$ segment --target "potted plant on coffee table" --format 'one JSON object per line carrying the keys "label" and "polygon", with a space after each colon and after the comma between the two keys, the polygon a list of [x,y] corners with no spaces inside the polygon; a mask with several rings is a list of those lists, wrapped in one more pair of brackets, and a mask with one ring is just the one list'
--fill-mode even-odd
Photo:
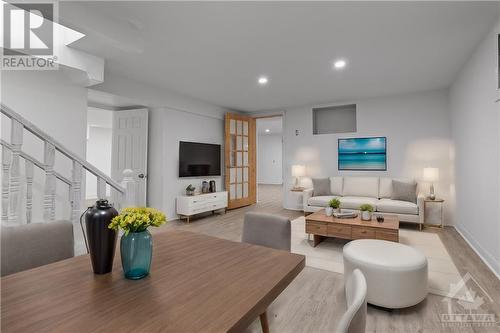
{"label": "potted plant on coffee table", "polygon": [[145,207],[131,207],[124,208],[118,216],[114,217],[108,227],[115,230],[122,229],[124,233],[121,238],[120,244],[121,258],[124,275],[128,279],[140,279],[148,275],[150,270],[152,255],[152,236],[147,229],[151,226],[158,227],[166,222],[165,215],[157,209]]}
{"label": "potted plant on coffee table", "polygon": [[361,220],[368,221],[370,221],[372,218],[372,213],[374,209],[372,205],[368,204],[362,204],[359,209],[360,209],[361,213]]}
{"label": "potted plant on coffee table", "polygon": [[325,210],[327,216],[332,216],[334,212],[340,213],[340,207],[341,203],[339,199],[335,198],[329,201],[328,206]]}

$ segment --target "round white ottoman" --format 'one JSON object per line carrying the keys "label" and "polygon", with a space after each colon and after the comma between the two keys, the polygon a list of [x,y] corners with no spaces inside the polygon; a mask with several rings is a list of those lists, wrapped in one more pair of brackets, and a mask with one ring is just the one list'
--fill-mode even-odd
{"label": "round white ottoman", "polygon": [[343,247],[344,277],[346,282],[353,270],[359,268],[365,276],[368,288],[367,297],[367,302],[374,305],[392,309],[402,308],[412,306],[424,300],[428,292],[428,269],[427,258],[418,250],[406,245],[389,241],[370,239],[362,239],[349,242]]}

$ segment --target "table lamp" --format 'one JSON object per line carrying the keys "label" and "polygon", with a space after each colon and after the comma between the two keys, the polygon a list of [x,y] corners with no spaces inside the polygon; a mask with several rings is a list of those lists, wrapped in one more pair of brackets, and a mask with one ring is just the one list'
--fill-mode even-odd
{"label": "table lamp", "polygon": [[434,186],[433,183],[439,180],[439,169],[437,168],[427,167],[429,168],[424,168],[423,172],[423,176],[424,180],[431,183],[430,188],[430,193],[428,197],[429,199],[434,200],[435,200]]}
{"label": "table lamp", "polygon": [[299,178],[305,176],[305,166],[301,165],[292,165],[292,176],[296,178],[295,181],[294,189],[300,189],[299,182]]}

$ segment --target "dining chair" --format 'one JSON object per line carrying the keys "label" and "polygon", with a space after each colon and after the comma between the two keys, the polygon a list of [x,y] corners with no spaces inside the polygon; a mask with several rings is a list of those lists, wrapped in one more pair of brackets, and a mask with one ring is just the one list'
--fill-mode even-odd
{"label": "dining chair", "polygon": [[21,271],[37,267],[65,259],[70,258],[74,256],[74,245],[73,226],[71,222],[67,221],[54,221],[56,222],[36,223],[14,226],[1,226],[1,276],[12,274]]}
{"label": "dining chair", "polygon": [[263,246],[276,249],[290,251],[291,247],[291,221],[287,218],[270,214],[255,212],[250,212],[245,214],[244,218],[242,238],[242,242]]}
{"label": "dining chair", "polygon": [[345,291],[347,303],[347,309],[340,321],[337,327],[337,333],[364,333],[366,327],[367,305],[366,299],[367,291],[367,285],[366,280],[363,274],[359,269],[355,269],[345,283]]}
{"label": "dining chair", "polygon": [[[242,238],[242,242],[263,246],[280,250],[290,251],[291,247],[291,223],[289,219],[279,216],[270,214],[254,212],[250,212],[245,214],[244,218]],[[260,315],[260,320],[263,333],[269,333],[269,328],[267,316],[267,311],[266,311]]]}

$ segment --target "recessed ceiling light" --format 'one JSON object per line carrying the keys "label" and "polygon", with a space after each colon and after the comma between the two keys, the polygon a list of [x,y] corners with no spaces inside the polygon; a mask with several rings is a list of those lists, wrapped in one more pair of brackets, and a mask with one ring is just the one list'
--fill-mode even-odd
{"label": "recessed ceiling light", "polygon": [[262,76],[258,78],[258,82],[260,85],[264,85],[268,83],[268,78],[264,76]]}
{"label": "recessed ceiling light", "polygon": [[334,68],[337,69],[343,69],[346,65],[347,64],[345,60],[341,59],[334,61]]}
{"label": "recessed ceiling light", "polygon": [[268,133],[270,132],[270,129],[265,129],[265,132]]}

